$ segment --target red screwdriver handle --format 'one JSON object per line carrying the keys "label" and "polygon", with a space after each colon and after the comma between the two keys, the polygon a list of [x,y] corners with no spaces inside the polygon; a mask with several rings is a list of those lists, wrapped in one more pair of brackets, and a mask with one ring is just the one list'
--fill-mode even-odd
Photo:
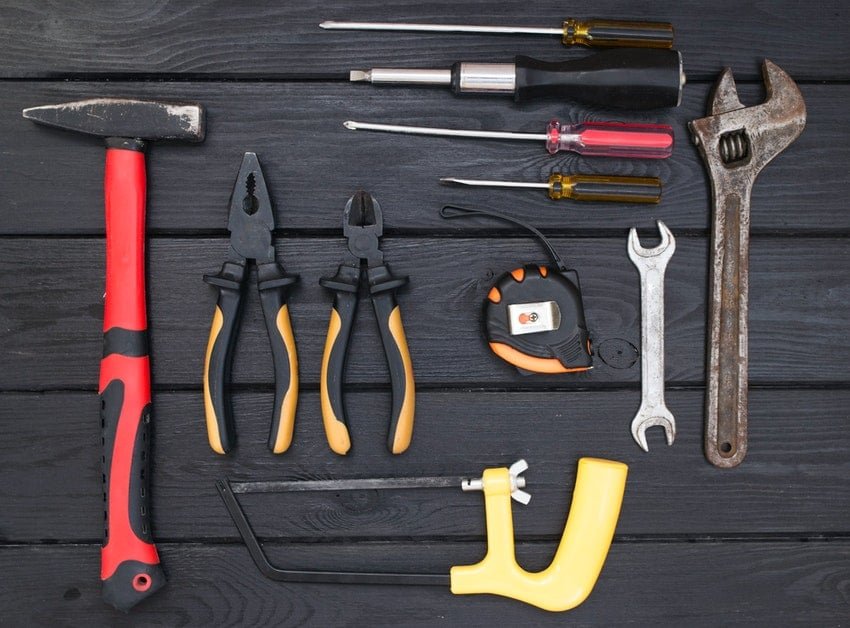
{"label": "red screwdriver handle", "polygon": [[548,151],[553,154],[561,150],[573,151],[586,156],[659,159],[669,157],[672,153],[674,142],[673,128],[668,125],[613,122],[586,122],[574,125],[562,125],[555,119],[548,124],[546,146]]}
{"label": "red screwdriver handle", "polygon": [[144,146],[142,142],[121,141],[122,147],[107,147],[105,173],[106,248],[106,284],[103,327],[104,340],[99,387],[102,426],[105,527],[101,559],[101,573],[104,600],[124,612],[165,585],[165,579],[151,535],[148,460],[150,409],[150,380],[145,293],[145,221],[146,179]]}

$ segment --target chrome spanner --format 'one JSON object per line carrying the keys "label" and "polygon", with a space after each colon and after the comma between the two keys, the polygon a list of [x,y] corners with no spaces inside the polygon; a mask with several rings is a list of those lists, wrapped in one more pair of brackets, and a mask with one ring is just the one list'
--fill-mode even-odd
{"label": "chrome spanner", "polygon": [[664,278],[667,265],[675,250],[675,239],[667,226],[661,221],[656,221],[662,240],[657,247],[649,249],[640,246],[635,227],[630,230],[628,240],[628,255],[640,273],[641,285],[641,380],[642,396],[641,405],[631,424],[632,437],[644,451],[649,451],[645,433],[649,427],[659,426],[664,428],[668,446],[673,444],[676,433],[675,419],[665,403],[664,363]]}

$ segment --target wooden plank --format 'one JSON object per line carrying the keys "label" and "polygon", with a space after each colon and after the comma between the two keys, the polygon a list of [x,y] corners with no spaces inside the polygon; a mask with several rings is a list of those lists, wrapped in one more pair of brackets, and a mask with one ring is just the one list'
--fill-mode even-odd
{"label": "wooden plank", "polygon": [[[631,468],[618,534],[622,538],[642,535],[696,538],[787,534],[796,538],[845,531],[850,500],[846,454],[850,439],[845,423],[850,391],[755,390],[750,403],[750,451],[743,466],[725,473],[705,463],[702,453],[702,392],[668,391],[668,402],[677,419],[678,433],[674,447],[665,447],[661,431],[649,431],[650,454],[643,453],[632,440],[628,425],[639,404],[639,392],[419,392],[413,446],[402,456],[393,456],[385,449],[389,396],[381,392],[351,392],[347,398],[354,448],[347,458],[332,454],[325,441],[316,392],[301,394],[294,445],[284,456],[274,457],[265,449],[272,401],[270,393],[238,393],[234,396],[239,446],[232,456],[215,456],[207,444],[200,393],[162,393],[154,397],[153,510],[155,535],[164,540],[236,540],[237,534],[213,486],[223,476],[246,479],[327,478],[479,474],[485,467],[506,465],[524,456],[529,463],[528,488],[533,496],[530,506],[513,508],[518,538],[554,540],[561,532],[569,505],[578,457],[593,456],[622,460]],[[0,499],[5,505],[0,542],[97,541],[102,533],[98,403],[94,393],[0,394],[0,425],[5,436],[1,448]],[[266,538],[314,540],[347,539],[466,539],[484,536],[483,497],[441,488],[437,490],[246,495],[240,498],[258,533]]]}
{"label": "wooden plank", "polygon": [[[625,237],[554,239],[555,247],[580,271],[589,326],[595,347],[609,356],[608,362],[598,357],[591,372],[547,377],[526,377],[491,354],[482,336],[481,306],[496,276],[525,262],[545,262],[539,243],[527,238],[476,239],[454,238],[386,238],[384,245],[386,259],[396,273],[411,276],[410,286],[399,296],[419,386],[594,387],[639,382],[639,278],[626,253]],[[0,251],[0,263],[8,270],[0,278],[0,334],[5,348],[0,357],[0,390],[49,390],[95,386],[101,349],[102,239],[8,239]],[[844,239],[757,238],[751,249],[750,376],[755,385],[791,382],[846,383],[850,364],[850,336],[845,312],[850,300],[846,275],[836,272],[850,262],[850,242]],[[159,387],[188,386],[198,388],[215,295],[201,275],[217,270],[226,256],[226,239],[156,238],[150,242],[150,299],[154,380]],[[666,305],[667,319],[666,354],[667,380],[674,384],[700,384],[704,379],[704,339],[706,267],[706,241],[682,236],[667,273]],[[302,279],[290,302],[304,384],[316,387],[330,306],[329,294],[317,284],[320,276],[333,274],[345,251],[342,238],[283,238],[278,241],[279,259]],[[234,360],[234,381],[240,384],[269,385],[272,379],[269,347],[255,289],[251,288]],[[361,306],[349,356],[347,380],[350,384],[385,384],[388,378],[372,309]]]}
{"label": "wooden plank", "polygon": [[[252,564],[243,547],[233,546],[164,545],[162,555],[170,583],[126,616],[106,606],[100,598],[96,547],[92,546],[0,547],[0,565],[14,587],[3,587],[0,594],[5,620],[13,625],[68,625],[108,626],[244,624],[286,626],[372,625],[427,626],[438,624],[472,626],[513,625],[643,625],[666,626],[804,625],[843,626],[850,609],[846,594],[850,548],[847,543],[758,542],[747,544],[666,544],[660,543],[614,544],[600,578],[587,601],[567,613],[549,613],[513,600],[484,595],[454,596],[444,587],[279,584],[262,578]],[[484,550],[479,543],[435,544],[315,544],[273,547],[270,551],[278,561],[310,568],[367,568],[442,571],[451,563],[475,562]],[[519,559],[531,568],[543,568],[552,556],[550,543],[518,546]]]}
{"label": "wooden plank", "polygon": [[[22,119],[13,112],[29,106],[103,95],[198,100],[208,106],[209,132],[203,145],[159,143],[149,151],[149,227],[151,233],[224,233],[228,200],[243,150],[254,150],[260,155],[275,204],[278,227],[286,231],[337,232],[343,204],[358,186],[371,190],[384,205],[387,230],[395,233],[452,232],[458,229],[506,233],[511,228],[492,221],[449,224],[436,213],[445,202],[488,206],[564,233],[616,234],[633,225],[648,225],[660,217],[675,231],[707,232],[709,223],[709,189],[704,167],[688,136],[686,122],[704,115],[710,85],[689,85],[681,108],[660,113],[628,114],[629,120],[670,123],[675,129],[678,144],[670,160],[582,159],[572,153],[550,157],[540,143],[410,137],[344,130],[342,121],[349,119],[463,128],[542,132],[548,120],[624,119],[623,112],[592,110],[551,102],[519,107],[499,98],[458,99],[441,90],[376,88],[334,83],[106,83],[29,82],[4,84],[4,102],[9,115],[0,117],[0,136],[5,138],[0,157],[0,187],[4,194],[4,211],[0,213],[0,234],[90,234],[103,232],[102,143],[90,137],[43,128]],[[845,180],[850,159],[850,122],[845,102],[850,98],[850,85],[808,85],[802,85],[809,113],[808,127],[801,138],[764,170],[754,188],[752,225],[755,233],[850,233],[850,213],[846,212]],[[659,176],[664,182],[664,199],[658,207],[549,201],[543,191],[463,190],[438,185],[439,176],[544,181],[552,170]],[[755,86],[742,86],[741,97],[749,104],[764,98]]]}
{"label": "wooden plank", "polygon": [[533,12],[520,0],[499,3],[396,0],[389,2],[325,2],[319,7],[297,3],[241,3],[237,17],[228,2],[221,0],[194,4],[142,3],[86,12],[73,5],[7,4],[0,15],[0,77],[60,77],[84,74],[113,76],[165,74],[169,75],[285,78],[343,76],[349,69],[369,66],[440,67],[465,58],[478,61],[510,61],[516,52],[553,59],[586,54],[583,50],[564,52],[556,37],[522,36],[481,36],[324,32],[317,27],[322,19],[346,19],[514,24],[558,27],[568,11],[605,18],[669,20],[676,26],[677,47],[683,51],[691,80],[713,76],[722,65],[732,65],[740,77],[755,78],[761,58],[770,57],[799,79],[847,79],[850,62],[847,6],[838,0],[819,2],[816,9],[802,1],[750,5],[728,0],[715,1],[710,7],[668,0],[630,6],[610,0],[571,6],[552,0],[535,3]]}

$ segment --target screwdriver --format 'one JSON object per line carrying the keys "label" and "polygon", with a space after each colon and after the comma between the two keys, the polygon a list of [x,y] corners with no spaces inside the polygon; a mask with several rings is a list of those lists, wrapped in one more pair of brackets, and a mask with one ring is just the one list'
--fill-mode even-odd
{"label": "screwdriver", "polygon": [[666,158],[671,155],[673,147],[673,129],[670,125],[611,122],[585,122],[573,125],[562,124],[557,120],[551,120],[544,133],[524,133],[497,131],[487,131],[381,124],[353,121],[343,122],[345,127],[352,130],[366,130],[408,134],[518,140],[543,140],[549,153],[554,154],[560,151],[572,151],[585,156],[597,156],[631,158]]}
{"label": "screwdriver", "polygon": [[448,85],[455,94],[470,93],[513,94],[515,101],[520,102],[542,97],[557,97],[596,106],[625,108],[634,110],[678,106],[685,78],[682,68],[681,56],[677,51],[643,48],[623,48],[604,50],[583,58],[558,62],[548,62],[518,55],[512,63],[481,63],[457,62],[449,69],[425,69],[379,68],[350,71],[350,80],[386,84]]}
{"label": "screwdriver", "polygon": [[341,21],[325,21],[319,24],[321,28],[331,30],[408,31],[513,34],[532,34],[560,36],[563,44],[567,46],[580,45],[595,47],[627,47],[672,48],[674,33],[671,23],[658,22],[596,19],[582,20],[568,18],[563,21],[561,28],[550,28],[515,26],[485,26],[453,24],[401,23]]}
{"label": "screwdriver", "polygon": [[554,173],[549,176],[548,182],[522,182],[452,178],[441,178],[440,183],[447,185],[516,188],[530,188],[547,189],[549,198],[554,200],[569,199],[580,201],[591,201],[658,204],[661,197],[661,181],[655,177],[614,176],[577,174],[573,175],[563,175],[559,173]]}

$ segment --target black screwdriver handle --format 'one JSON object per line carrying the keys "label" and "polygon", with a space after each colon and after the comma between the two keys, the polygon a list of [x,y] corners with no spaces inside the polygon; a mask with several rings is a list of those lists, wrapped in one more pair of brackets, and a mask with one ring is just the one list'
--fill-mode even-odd
{"label": "black screwdriver handle", "polygon": [[218,289],[218,297],[213,317],[205,358],[203,380],[205,415],[209,442],[211,447],[216,453],[227,454],[235,444],[235,433],[230,402],[225,390],[230,377],[232,354],[238,332],[238,324],[242,305],[243,285],[246,269],[244,263],[228,261],[224,263],[218,275],[204,275],[204,281]]}
{"label": "black screwdriver handle", "polygon": [[257,265],[258,285],[263,313],[272,353],[275,378],[275,395],[268,444],[271,451],[276,454],[284,453],[292,442],[298,395],[299,378],[297,352],[287,302],[288,294],[291,286],[298,281],[297,276],[287,274],[281,265],[275,262],[270,262]]}
{"label": "black screwdriver handle", "polygon": [[343,402],[342,389],[343,377],[348,345],[357,309],[360,269],[341,264],[336,277],[320,279],[320,285],[334,292],[334,298],[322,361],[320,379],[320,396],[323,422],[328,443],[332,451],[340,455],[346,455],[351,446]]}
{"label": "black screwdriver handle", "polygon": [[394,277],[386,265],[368,268],[368,276],[372,300],[390,374],[392,393],[392,408],[387,443],[389,451],[394,454],[400,454],[407,450],[411,442],[414,422],[415,389],[411,359],[399,307],[394,293],[399,287],[407,282],[407,277]]}
{"label": "black screwdriver handle", "polygon": [[639,110],[679,106],[684,79],[681,66],[681,56],[677,51],[647,48],[623,48],[605,50],[584,58],[560,62],[547,62],[520,55],[515,60],[516,71],[515,100],[519,102],[544,97],[566,99],[596,106]]}

